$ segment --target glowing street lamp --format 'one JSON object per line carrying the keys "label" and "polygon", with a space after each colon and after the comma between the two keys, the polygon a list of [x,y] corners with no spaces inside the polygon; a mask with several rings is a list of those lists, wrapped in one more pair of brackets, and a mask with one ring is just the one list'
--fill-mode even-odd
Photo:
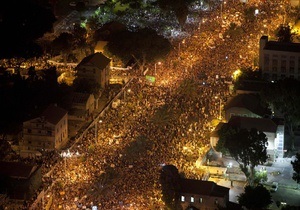
{"label": "glowing street lamp", "polygon": [[102,123],[102,120],[97,121],[99,120],[97,119],[95,122],[95,143],[99,142],[98,141],[98,125],[97,127],[98,121],[100,123]]}
{"label": "glowing street lamp", "polygon": [[156,64],[155,62],[155,69],[154,74],[156,77],[156,72],[157,66],[156,68],[157,63],[159,65],[161,65],[161,62],[157,62]]}
{"label": "glowing street lamp", "polygon": [[216,96],[215,95],[215,99],[219,99],[219,117],[218,117],[220,121],[222,118],[222,113],[221,115],[222,110],[221,105],[222,102],[220,97]]}

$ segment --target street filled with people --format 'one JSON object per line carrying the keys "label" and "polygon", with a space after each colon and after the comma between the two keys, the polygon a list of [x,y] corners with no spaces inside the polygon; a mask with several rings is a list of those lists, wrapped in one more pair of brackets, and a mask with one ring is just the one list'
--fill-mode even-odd
{"label": "street filled with people", "polygon": [[[52,202],[52,209],[101,209],[164,209],[159,181],[160,169],[166,164],[172,164],[187,178],[202,179],[206,173],[201,168],[202,158],[209,149],[209,133],[214,129],[211,122],[215,119],[222,120],[222,108],[230,94],[227,81],[232,81],[232,75],[235,70],[245,67],[254,68],[258,52],[259,38],[275,28],[275,24],[283,20],[274,12],[280,9],[281,1],[261,2],[253,5],[243,4],[235,0],[222,2],[222,6],[198,18],[200,22],[193,25],[187,25],[185,31],[190,35],[182,39],[171,39],[174,49],[166,60],[162,60],[160,65],[152,64],[147,67],[151,70],[146,73],[155,76],[155,83],[151,82],[142,77],[135,76],[127,86],[122,97],[122,103],[116,109],[110,109],[102,114],[98,120],[97,128],[92,128],[68,150],[68,155],[63,155],[58,162],[45,177],[46,203]],[[255,6],[260,11],[252,23],[246,23],[242,11],[251,6]],[[230,28],[233,23],[242,30]],[[266,31],[265,21],[270,28]]]}
{"label": "street filled with people", "polygon": [[[220,17],[220,10],[213,11],[201,19],[201,26],[189,30],[190,36],[182,40],[173,40],[174,50],[162,64],[157,67],[155,78],[157,82],[151,83],[143,78],[135,78],[126,88],[121,105],[115,109],[105,112],[97,126],[98,138],[95,138],[95,130],[91,129],[72,149],[71,153],[78,152],[76,156],[63,157],[50,176],[53,180],[51,188],[47,195],[53,199],[53,207],[62,209],[91,208],[96,205],[100,209],[158,209],[163,208],[159,180],[159,169],[165,164],[175,165],[184,176],[190,178],[201,179],[205,173],[196,164],[209,146],[209,133],[211,129],[211,120],[222,117],[220,110],[229,94],[229,87],[223,80],[231,78],[233,71],[242,67],[252,67],[257,56],[259,38],[266,33],[258,28],[264,25],[259,22],[254,23],[252,28],[242,25],[248,33],[238,34],[237,37],[223,37],[230,23],[240,21],[243,25],[243,17],[238,17],[245,6],[236,2],[226,2]],[[274,10],[281,4],[277,2],[272,2]],[[265,4],[257,5],[258,9],[265,8]],[[270,14],[266,18],[274,18],[269,10]]]}

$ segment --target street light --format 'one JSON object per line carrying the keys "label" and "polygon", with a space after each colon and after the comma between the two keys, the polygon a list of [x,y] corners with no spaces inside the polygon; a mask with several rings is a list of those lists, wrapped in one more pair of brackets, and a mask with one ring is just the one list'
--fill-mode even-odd
{"label": "street light", "polygon": [[96,118],[95,125],[95,143],[99,142],[98,141],[98,130],[97,126],[98,122],[101,123],[102,123],[102,120],[97,121],[99,120],[97,119]]}
{"label": "street light", "polygon": [[156,68],[157,63],[159,65],[161,65],[161,62],[157,62],[156,64],[155,62],[155,69],[154,74],[156,77],[156,72],[157,66]]}
{"label": "street light", "polygon": [[[124,88],[123,92],[124,96],[123,94],[124,102],[126,99],[126,90]],[[130,93],[131,91],[131,89],[128,89],[127,92]]]}
{"label": "street light", "polygon": [[180,54],[181,48],[181,43],[184,44],[185,44],[185,39],[183,40],[180,42],[179,41],[178,50],[178,54]]}
{"label": "street light", "polygon": [[221,97],[215,96],[215,99],[219,99],[219,117],[218,117],[220,121],[222,118],[222,114],[221,113],[222,111],[221,106],[222,100],[221,102]]}

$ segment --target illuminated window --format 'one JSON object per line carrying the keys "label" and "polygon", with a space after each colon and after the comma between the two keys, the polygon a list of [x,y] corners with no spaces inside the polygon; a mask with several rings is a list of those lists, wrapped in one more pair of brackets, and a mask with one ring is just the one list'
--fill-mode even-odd
{"label": "illuminated window", "polygon": [[194,202],[194,198],[195,197],[191,196],[191,202]]}
{"label": "illuminated window", "polygon": [[202,198],[199,198],[199,203],[202,203],[203,202]]}
{"label": "illuminated window", "polygon": [[215,204],[218,204],[218,199],[215,199]]}
{"label": "illuminated window", "polygon": [[185,196],[181,196],[181,201],[184,202],[185,200]]}

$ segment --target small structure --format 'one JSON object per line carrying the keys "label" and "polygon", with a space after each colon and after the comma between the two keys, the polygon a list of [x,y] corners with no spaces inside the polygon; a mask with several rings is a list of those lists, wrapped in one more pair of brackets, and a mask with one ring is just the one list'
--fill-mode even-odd
{"label": "small structure", "polygon": [[19,162],[4,162],[0,161],[0,179],[4,182],[0,186],[0,192],[6,192],[9,198],[15,200],[22,200],[26,201],[30,200],[39,188],[40,188],[42,181],[41,167],[37,165],[29,165]]}
{"label": "small structure", "polygon": [[229,200],[229,192],[230,188],[224,187],[217,184],[211,181],[207,181],[188,179],[181,179],[181,188],[180,195],[181,205],[184,209],[188,209],[192,207],[199,209],[216,209],[220,206],[223,207],[227,207]]}
{"label": "small structure", "polygon": [[93,94],[75,92],[73,95],[72,100],[72,104],[71,108],[69,112],[69,119],[72,120],[84,120],[92,115],[93,111],[98,108],[98,100],[96,100]]}
{"label": "small structure", "polygon": [[239,94],[230,99],[224,108],[225,110],[225,117],[226,121],[229,121],[232,116],[240,116],[256,118],[261,118],[265,116],[269,116],[271,115],[271,111],[267,108],[267,104],[266,106],[262,106],[262,102],[259,96],[255,94]]}
{"label": "small structure", "polygon": [[98,41],[95,47],[94,52],[97,53],[103,53],[104,51],[104,47],[107,45],[108,41]]}
{"label": "small structure", "polygon": [[23,122],[23,139],[20,143],[20,149],[23,150],[37,151],[42,150],[52,150],[59,149],[63,146],[68,142],[68,112],[65,110],[55,105],[50,105],[39,117]]}

